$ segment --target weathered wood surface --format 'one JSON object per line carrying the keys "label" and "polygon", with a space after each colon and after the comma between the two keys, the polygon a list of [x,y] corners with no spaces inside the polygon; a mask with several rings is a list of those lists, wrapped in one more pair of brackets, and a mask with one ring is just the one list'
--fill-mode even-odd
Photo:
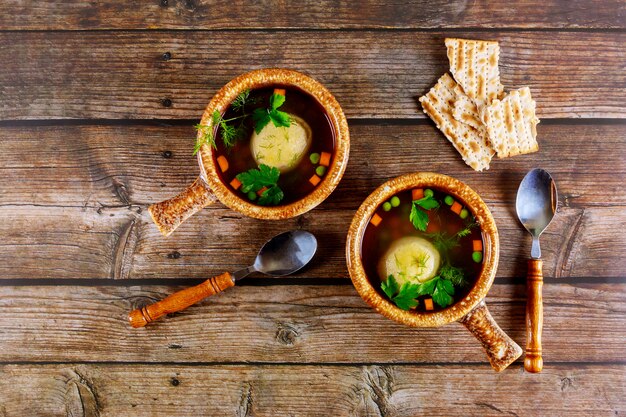
{"label": "weathered wood surface", "polygon": [[130,2],[100,1],[96,6],[92,2],[77,0],[58,2],[52,0],[38,1],[13,0],[0,3],[0,28],[14,30],[145,29],[265,29],[288,28],[325,29],[362,28],[460,28],[465,27],[490,28],[626,28],[624,2],[614,0],[600,1],[552,1],[530,0],[512,2],[506,1],[494,1],[452,2],[444,0],[428,1],[421,0],[383,2],[372,0],[353,2],[339,2],[327,0],[274,2],[257,2],[253,1],[221,2],[190,0],[162,0],[147,2]]}
{"label": "weathered wood surface", "polygon": [[[23,361],[61,361],[202,362],[238,363],[243,362],[296,363],[488,363],[480,345],[462,325],[453,323],[438,329],[417,329],[398,324],[378,314],[361,299],[351,285],[310,286],[306,285],[240,286],[228,290],[182,312],[153,323],[142,329],[131,329],[126,317],[132,309],[160,299],[182,287],[167,286],[97,287],[55,286],[0,287],[0,331],[3,335],[0,362]],[[544,357],[546,370],[561,362],[623,362],[626,357],[626,326],[626,284],[559,284],[548,282],[544,287],[545,318],[544,325]],[[521,346],[525,344],[525,285],[506,285],[494,284],[486,302],[498,324]]]}
{"label": "weathered wood surface", "polygon": [[[626,118],[626,35],[625,4],[621,1],[568,1],[472,2],[422,1],[212,2],[196,0],[154,0],[150,2],[7,1],[0,8],[0,238],[0,416],[27,415],[117,416],[166,415],[312,416],[519,415],[613,416],[625,413],[626,302],[626,209],[626,125],[620,119]],[[524,346],[525,277],[530,240],[516,221],[513,206],[517,186],[527,169],[543,166],[556,177],[561,199],[559,214],[542,239],[545,275],[544,372],[535,376],[522,371],[521,361],[499,375],[492,371],[480,346],[459,323],[436,329],[412,329],[387,320],[368,307],[350,285],[344,259],[345,234],[354,211],[369,192],[389,178],[409,172],[430,170],[453,175],[479,191],[492,209],[500,230],[502,250],[498,277],[487,300],[495,319],[520,345]],[[336,95],[351,121],[352,157],[341,186],[316,210],[286,222],[264,222],[246,218],[218,204],[201,212],[166,240],[160,236],[146,214],[146,205],[175,194],[196,178],[198,171],[190,154],[194,123],[215,91],[239,73],[270,65],[298,69],[318,79]],[[538,103],[540,153],[494,162],[489,173],[471,172],[422,113],[416,101],[448,67],[442,38],[447,36],[499,39],[502,49],[500,68],[506,89],[529,85]],[[161,298],[197,279],[246,265],[267,237],[294,227],[315,231],[323,244],[316,262],[292,280],[251,280],[187,310],[140,330],[130,329],[125,316],[133,308]],[[573,122],[562,118],[603,119]],[[171,126],[158,122],[179,119]]]}
{"label": "weathered wood surface", "polygon": [[64,126],[6,127],[0,130],[0,219],[0,278],[200,278],[241,267],[254,257],[259,246],[271,235],[292,228],[304,228],[318,234],[324,243],[319,259],[325,259],[300,275],[310,277],[347,277],[344,258],[345,235],[354,212],[370,191],[391,177],[414,171],[437,171],[461,178],[480,193],[492,209],[500,231],[502,248],[499,277],[523,277],[530,243],[527,233],[520,227],[513,211],[516,189],[525,172],[538,165],[550,170],[557,180],[561,201],[561,210],[542,238],[546,277],[621,276],[626,269],[626,235],[618,232],[626,227],[626,196],[623,192],[623,179],[626,174],[625,124],[540,125],[541,151],[536,154],[494,161],[492,170],[477,174],[465,166],[453,149],[429,122],[412,126],[353,125],[350,163],[340,187],[319,208],[303,216],[283,222],[269,222],[249,219],[218,204],[199,213],[168,238],[161,237],[145,210],[148,204],[174,195],[195,179],[198,169],[190,152],[194,129],[189,126]]}
{"label": "weathered wood surface", "polygon": [[[444,38],[450,32],[391,31],[382,33],[370,31],[184,31],[158,31],[36,32],[0,32],[0,43],[3,55],[12,58],[4,61],[0,77],[0,119],[97,118],[121,119],[142,118],[195,119],[199,116],[213,94],[234,76],[251,69],[265,67],[287,67],[303,71],[322,82],[334,93],[350,118],[425,118],[415,99],[427,91],[448,68]],[[624,104],[626,73],[625,33],[588,33],[520,31],[516,32],[455,32],[454,36],[499,40],[501,45],[500,64],[503,84],[508,89],[529,85],[538,104],[538,116],[545,118],[580,117],[622,118],[626,116]]]}
{"label": "weathered wood surface", "polygon": [[[623,400],[626,376],[625,366],[585,365],[558,365],[538,376],[513,369],[497,374],[485,366],[398,366],[334,366],[330,365],[312,366],[212,365],[208,366],[88,365],[59,364],[42,366],[24,365],[5,365],[0,368],[0,408],[4,415],[87,416],[230,416],[404,416],[429,415],[497,416],[505,415],[524,416],[616,416],[626,411]],[[469,383],[468,374],[481,384]]]}
{"label": "weathered wood surface", "polygon": [[[93,278],[97,279],[156,278],[208,278],[213,275],[247,266],[254,258],[261,245],[273,235],[295,228],[302,228],[313,232],[323,244],[313,264],[297,276],[312,278],[342,278],[348,276],[345,264],[345,238],[354,210],[332,210],[318,209],[301,217],[280,222],[263,221],[247,218],[231,210],[217,207],[206,209],[181,227],[170,238],[163,238],[152,222],[146,210],[136,213],[142,208],[42,207],[26,205],[0,207],[0,236],[0,280],[10,278]],[[589,207],[585,209],[562,208],[542,238],[542,251],[545,275],[551,277],[623,277],[625,266],[626,239],[619,231],[626,227],[626,220],[623,208]],[[498,277],[523,277],[526,272],[526,259],[530,253],[530,236],[519,225],[511,206],[492,205],[490,207],[499,226],[501,249]]]}
{"label": "weathered wood surface", "polygon": [[[177,194],[194,180],[199,172],[196,158],[191,155],[195,138],[194,120],[185,125],[157,125],[150,123],[135,125],[94,125],[2,126],[0,131],[0,206],[30,204],[40,206],[89,207],[134,205],[145,206]],[[576,207],[626,205],[626,195],[623,191],[623,179],[626,174],[626,123],[610,124],[579,123],[573,124],[550,122],[537,125],[540,149],[537,153],[505,159],[494,158],[490,171],[476,173],[463,163],[459,155],[429,120],[408,125],[353,124],[350,128],[351,144],[349,165],[338,189],[321,207],[328,209],[356,209],[367,195],[387,179],[410,172],[421,171],[434,171],[457,177],[476,189],[486,202],[513,204],[519,183],[529,169],[540,166],[550,171],[556,179],[563,206]]]}

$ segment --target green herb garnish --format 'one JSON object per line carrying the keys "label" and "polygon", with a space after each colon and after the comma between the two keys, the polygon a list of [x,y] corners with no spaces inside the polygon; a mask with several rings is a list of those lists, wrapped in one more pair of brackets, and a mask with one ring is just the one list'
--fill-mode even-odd
{"label": "green herb garnish", "polygon": [[418,285],[408,282],[403,283],[400,288],[393,275],[389,275],[386,281],[381,282],[381,287],[387,296],[400,308],[404,310],[409,310],[416,307],[419,302],[415,299],[419,296],[418,291]]}
{"label": "green herb garnish", "polygon": [[431,196],[428,196],[412,202],[411,210],[409,219],[417,230],[424,232],[426,231],[429,221],[428,215],[425,210],[429,210],[439,208],[440,203]]}
{"label": "green herb garnish", "polygon": [[250,90],[246,90],[238,95],[231,104],[232,109],[237,113],[242,113],[239,115],[228,119],[224,119],[221,113],[216,109],[211,116],[211,123],[208,125],[198,124],[194,126],[200,134],[195,145],[193,155],[197,153],[204,144],[212,147],[216,150],[217,146],[216,141],[213,133],[215,126],[219,126],[221,139],[226,147],[230,148],[239,140],[243,139],[246,135],[245,119],[250,115],[245,112],[245,106],[253,104],[257,100],[249,98]]}
{"label": "green herb garnish", "polygon": [[260,164],[258,169],[251,169],[245,172],[239,174],[235,177],[242,183],[241,189],[242,193],[257,192],[265,187],[266,189],[261,195],[258,201],[259,205],[276,205],[282,201],[284,194],[277,184],[281,172],[275,167],[270,167],[264,164]]}
{"label": "green herb garnish", "polygon": [[284,95],[273,93],[270,99],[270,107],[266,108],[259,108],[255,109],[252,115],[255,126],[256,133],[259,134],[264,127],[265,127],[271,120],[276,127],[290,127],[291,120],[288,113],[278,110],[284,103],[286,99]]}

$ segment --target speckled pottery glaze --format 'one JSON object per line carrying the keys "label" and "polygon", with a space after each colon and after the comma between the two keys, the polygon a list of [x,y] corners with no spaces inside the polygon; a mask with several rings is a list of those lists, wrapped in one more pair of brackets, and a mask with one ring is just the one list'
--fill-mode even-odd
{"label": "speckled pottery glaze", "polygon": [[[358,293],[370,306],[383,315],[398,322],[415,327],[436,327],[457,321],[463,323],[481,342],[485,348],[492,366],[498,371],[504,369],[521,355],[521,348],[500,329],[490,315],[483,301],[492,285],[497,270],[499,254],[499,239],[496,224],[487,206],[476,192],[460,181],[442,174],[425,172],[410,174],[398,177],[386,182],[369,195],[357,211],[349,228],[346,246],[347,265],[353,283]],[[380,205],[399,192],[416,188],[430,188],[440,189],[453,196],[472,212],[480,226],[483,234],[483,269],[475,284],[466,297],[445,309],[428,313],[402,310],[385,298],[372,286],[363,266],[361,258],[361,244],[365,230],[373,214]]]}
{"label": "speckled pottery glaze", "polygon": [[192,185],[175,197],[165,201],[151,205],[148,209],[153,220],[163,235],[168,236],[183,222],[196,212],[218,199],[226,206],[247,216],[260,219],[275,220],[291,218],[307,212],[317,206],[329,196],[341,180],[348,161],[350,142],[347,120],[339,104],[331,93],[317,81],[299,72],[285,69],[260,69],[243,74],[235,78],[218,91],[206,107],[201,120],[202,125],[213,127],[212,115],[216,110],[222,114],[238,95],[248,89],[255,89],[278,84],[299,88],[316,99],[326,111],[335,135],[334,153],[330,167],[317,187],[302,199],[289,204],[272,207],[254,205],[233,192],[219,177],[213,155],[214,149],[205,143],[197,153],[200,169],[200,176]]}

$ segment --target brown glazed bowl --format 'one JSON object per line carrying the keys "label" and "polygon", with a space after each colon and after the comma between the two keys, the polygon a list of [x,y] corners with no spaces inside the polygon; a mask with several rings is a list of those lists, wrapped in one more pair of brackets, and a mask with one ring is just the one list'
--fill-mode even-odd
{"label": "brown glazed bowl", "polygon": [[[492,367],[497,371],[503,370],[520,356],[522,352],[521,348],[501,330],[490,314],[485,304],[484,300],[494,280],[498,264],[499,248],[498,234],[495,222],[487,206],[475,191],[460,181],[445,175],[425,172],[410,174],[398,177],[383,184],[367,197],[354,216],[347,237],[346,252],[348,269],[353,283],[357,291],[368,304],[384,316],[407,325],[417,327],[438,327],[458,320],[480,341],[485,349]],[[415,188],[429,188],[438,188],[453,196],[472,212],[481,228],[483,236],[483,269],[475,284],[466,297],[445,309],[430,313],[406,311],[399,308],[380,294],[372,285],[366,274],[362,263],[361,244],[364,233],[374,212],[383,203],[399,192]]]}
{"label": "brown glazed bowl", "polygon": [[328,197],[336,187],[341,179],[348,161],[350,141],[347,120],[339,104],[331,93],[317,81],[299,72],[285,69],[260,69],[243,74],[235,78],[218,91],[207,106],[202,116],[201,124],[212,127],[212,115],[216,109],[222,114],[238,95],[248,89],[255,89],[277,84],[285,85],[299,88],[313,97],[322,105],[328,115],[335,134],[335,148],[331,164],[321,183],[312,192],[301,199],[290,204],[271,207],[259,206],[242,199],[223,183],[218,174],[211,147],[204,143],[198,154],[198,161],[200,168],[199,178],[180,194],[170,199],[150,206],[149,211],[153,220],[161,232],[166,236],[170,234],[190,216],[219,199],[226,206],[247,216],[260,219],[275,220],[294,217],[313,209]]}

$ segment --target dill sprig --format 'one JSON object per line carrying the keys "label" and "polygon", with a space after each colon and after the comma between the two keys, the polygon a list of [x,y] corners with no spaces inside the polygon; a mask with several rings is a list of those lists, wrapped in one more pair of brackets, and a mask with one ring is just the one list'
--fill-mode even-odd
{"label": "dill sprig", "polygon": [[[245,111],[245,106],[254,104],[258,101],[250,97],[250,90],[247,89],[236,97],[231,104],[232,109],[237,113],[242,113],[239,115],[228,119],[224,119],[221,113],[217,110],[214,111],[211,118],[211,123],[207,125],[200,124],[194,125],[199,133],[195,145],[193,155],[195,155],[201,148],[205,144],[216,149],[217,147],[214,131],[215,126],[219,126],[221,139],[227,148],[231,148],[239,140],[244,138],[246,133],[245,118],[249,116]],[[232,122],[238,121],[237,124]]]}

